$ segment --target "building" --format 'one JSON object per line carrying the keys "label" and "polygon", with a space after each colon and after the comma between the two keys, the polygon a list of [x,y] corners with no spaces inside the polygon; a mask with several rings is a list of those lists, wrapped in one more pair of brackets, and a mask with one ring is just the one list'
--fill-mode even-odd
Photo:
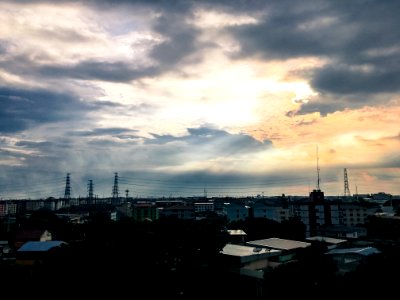
{"label": "building", "polygon": [[122,218],[126,217],[131,218],[132,216],[132,205],[130,202],[126,202],[116,206],[116,209],[118,218]]}
{"label": "building", "polygon": [[373,247],[365,247],[361,248],[354,248],[336,249],[332,249],[325,254],[331,256],[337,265],[339,274],[344,274],[348,272],[355,271],[360,264],[369,256],[380,253],[380,251]]}
{"label": "building", "polygon": [[7,202],[5,201],[0,201],[0,217],[6,216],[8,213],[7,206]]}
{"label": "building", "polygon": [[245,244],[245,239],[247,235],[244,231],[240,229],[235,229],[237,230],[227,230],[228,236],[229,236],[229,240],[231,243],[240,244]]}
{"label": "building", "polygon": [[379,205],[366,202],[366,203],[353,202],[351,203],[340,203],[340,210],[342,219],[341,220],[341,224],[350,227],[355,226],[364,225],[368,219],[368,217],[374,215],[379,208]]}
{"label": "building", "polygon": [[21,246],[27,242],[32,241],[38,241],[42,242],[47,241],[51,241],[52,239],[52,235],[48,230],[32,229],[23,229],[19,231],[16,234],[14,241],[14,248],[18,250]]}
{"label": "building", "polygon": [[251,241],[247,242],[246,245],[254,247],[279,250],[282,252],[279,256],[279,262],[286,262],[294,259],[299,250],[311,246],[311,243],[304,242],[277,238],[270,238],[266,239]]}
{"label": "building", "polygon": [[16,215],[16,214],[18,210],[18,203],[14,201],[0,201],[0,217],[11,215]]}
{"label": "building", "polygon": [[193,206],[177,205],[173,206],[159,208],[159,212],[160,218],[173,218],[189,220],[194,220],[195,218],[195,207]]}
{"label": "building", "polygon": [[324,236],[342,239],[356,239],[360,237],[365,237],[367,234],[367,228],[359,226],[347,227],[349,226],[341,225],[338,225],[334,226],[327,226],[319,229],[319,234]]}
{"label": "building", "polygon": [[153,221],[158,219],[159,217],[159,211],[154,203],[148,202],[144,203],[137,203],[133,205],[132,215],[133,219],[139,222],[146,221],[144,220],[149,220]]}
{"label": "building", "polygon": [[256,202],[252,207],[252,216],[255,218],[265,218],[276,221],[277,222],[281,222],[285,220],[288,220],[290,216],[290,211],[288,207],[283,205],[282,201],[274,201],[271,199],[270,201]]}
{"label": "building", "polygon": [[347,243],[347,240],[343,239],[339,239],[330,237],[322,236],[312,236],[314,237],[309,237],[305,239],[312,244],[315,243],[320,243],[326,246],[328,250],[334,249],[338,247],[340,245]]}
{"label": "building", "polygon": [[229,222],[235,221],[246,220],[249,216],[249,207],[242,204],[230,203],[224,203],[223,212]]}
{"label": "building", "polygon": [[224,263],[234,269],[231,270],[243,275],[248,276],[260,279],[263,279],[264,273],[264,269],[275,264],[269,261],[271,257],[275,257],[281,254],[281,251],[273,249],[262,248],[251,246],[246,246],[234,244],[226,244],[224,248],[219,252],[223,257]]}
{"label": "building", "polygon": [[214,211],[214,203],[212,202],[195,202],[194,205],[195,213],[199,213],[212,212]]}
{"label": "building", "polygon": [[60,241],[42,241],[44,242],[36,241],[30,241],[32,242],[27,242],[22,245],[17,251],[16,263],[22,265],[33,265],[42,263],[50,254],[54,250],[61,247],[67,243]]}
{"label": "building", "polygon": [[291,203],[292,216],[298,217],[306,226],[306,236],[313,236],[317,235],[321,226],[341,225],[341,217],[339,203],[334,201],[329,201],[325,200],[324,193],[320,190],[314,190],[310,193],[310,197],[307,199],[302,199]]}

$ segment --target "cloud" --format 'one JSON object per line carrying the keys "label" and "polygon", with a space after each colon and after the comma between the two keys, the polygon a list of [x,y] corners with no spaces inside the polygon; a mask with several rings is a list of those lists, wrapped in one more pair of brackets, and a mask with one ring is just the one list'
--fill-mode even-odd
{"label": "cloud", "polygon": [[315,70],[314,76],[311,83],[312,83],[313,87],[320,91],[336,94],[359,94],[360,96],[365,95],[379,93],[389,93],[398,92],[400,89],[400,66],[386,65],[372,66],[370,70],[353,70],[351,66],[329,66]]}
{"label": "cloud", "polygon": [[174,143],[178,142],[188,146],[192,151],[197,152],[205,151],[204,156],[208,153],[217,154],[222,156],[235,154],[246,153],[257,151],[262,151],[272,147],[272,142],[268,140],[261,142],[246,134],[231,134],[226,131],[207,127],[200,127],[198,128],[188,128],[188,134],[183,136],[161,135],[153,134],[153,139],[148,139],[145,143],[152,144],[165,145],[169,143]]}
{"label": "cloud", "polygon": [[57,65],[41,66],[37,67],[37,73],[42,76],[54,78],[54,77],[87,80],[100,80],[114,82],[125,82],[152,75],[156,73],[156,69],[152,67],[148,68],[143,68],[137,69],[128,63],[124,62],[83,61],[75,65]]}
{"label": "cloud", "polygon": [[[333,170],[326,170],[333,195],[342,190],[342,164],[362,168],[387,168],[398,165],[398,158],[395,154],[398,138],[396,124],[398,108],[400,38],[398,13],[400,4],[393,1],[352,1],[308,0],[297,2],[282,0],[270,1],[212,0],[198,1],[93,0],[83,1],[14,1],[0,2],[0,17],[5,25],[0,28],[0,162],[0,181],[21,178],[21,183],[40,181],[47,176],[65,177],[66,172],[75,173],[74,178],[82,184],[81,195],[85,195],[88,176],[92,176],[100,190],[104,183],[104,194],[110,195],[113,172],[118,171],[138,178],[145,177],[169,182],[190,180],[206,182],[241,181],[251,184],[253,180],[264,180],[267,175],[277,185],[290,185],[293,177],[312,172],[304,169],[309,164],[314,166],[314,145],[316,138],[331,151],[320,156]],[[299,185],[307,195],[307,184],[302,180]],[[264,142],[253,138],[249,133],[265,138]],[[334,188],[333,176],[341,182]],[[387,138],[368,141],[378,136]],[[191,191],[180,187],[186,195]],[[154,190],[147,184],[149,194]],[[237,192],[231,183],[233,195]]]}
{"label": "cloud", "polygon": [[50,147],[52,144],[52,143],[47,141],[43,142],[29,141],[22,140],[15,143],[15,146],[31,148],[36,148],[41,149]]}
{"label": "cloud", "polygon": [[[289,1],[272,1],[265,4],[264,14],[259,16],[259,23],[248,24],[227,29],[238,41],[240,49],[236,54],[236,58],[251,57],[256,57],[266,60],[283,60],[299,57],[318,57],[324,60],[325,64],[321,67],[316,67],[311,73],[311,85],[314,90],[324,95],[327,99],[302,104],[301,114],[320,110],[322,114],[350,107],[360,107],[364,105],[368,97],[375,97],[380,94],[386,95],[385,99],[378,99],[384,103],[391,99],[390,95],[399,91],[400,87],[400,66],[398,62],[400,51],[400,33],[392,28],[400,28],[400,20],[396,13],[400,8],[400,3],[396,1],[368,1],[368,5],[363,1],[355,1],[348,3],[337,1],[303,1],[296,3]],[[329,101],[329,97],[339,97],[335,102]],[[352,97],[352,101],[346,101],[343,96]]]}
{"label": "cloud", "polygon": [[[139,1],[83,1],[79,5],[85,8],[82,15],[72,14],[78,24],[74,26],[65,23],[64,18],[58,22],[47,19],[41,23],[37,21],[28,31],[17,32],[17,35],[29,34],[29,40],[21,46],[16,44],[13,51],[8,51],[8,59],[0,62],[0,68],[19,75],[50,79],[96,80],[119,83],[128,82],[143,78],[157,76],[171,70],[179,70],[182,62],[188,63],[186,58],[198,52],[202,47],[197,39],[200,32],[191,24],[187,22],[193,2],[179,1],[171,3]],[[129,12],[133,14],[148,14],[151,21],[146,21],[144,25],[140,25],[141,20],[116,24],[115,17],[128,16]],[[89,24],[83,20],[96,11],[104,20],[94,20]],[[115,34],[115,27],[119,27],[123,33],[119,36]],[[79,55],[73,45],[83,48]],[[141,51],[145,53],[144,59],[136,54]],[[26,18],[32,17],[32,13],[24,12]],[[23,4],[31,2],[44,2],[42,1],[22,1]],[[15,19],[11,19],[18,27],[19,23]],[[47,47],[37,48],[38,43]],[[59,48],[66,48],[62,53]],[[138,40],[146,42],[138,44]],[[63,18],[70,16],[66,14]]]}
{"label": "cloud", "polygon": [[319,112],[321,116],[325,116],[329,113],[332,113],[339,110],[343,110],[352,106],[356,107],[360,105],[358,101],[352,103],[345,100],[341,101],[337,99],[333,99],[329,97],[318,97],[312,101],[304,104],[296,111],[292,111],[288,113],[288,116],[292,116],[312,113]]}
{"label": "cloud", "polygon": [[70,93],[57,92],[41,89],[34,89],[30,90],[4,87],[0,87],[0,132],[5,133],[11,133],[23,130],[39,124],[78,119],[91,109],[91,105],[80,101],[78,97]]}
{"label": "cloud", "polygon": [[119,135],[123,133],[131,132],[135,132],[137,130],[133,130],[125,128],[96,128],[92,130],[78,131],[74,131],[69,133],[72,135],[77,136],[82,136],[86,137],[93,136],[101,136],[110,135],[114,136],[115,135]]}
{"label": "cloud", "polygon": [[40,63],[31,58],[29,54],[25,55],[19,55],[9,59],[5,62],[0,62],[0,66],[16,74],[23,74],[40,78],[57,79],[61,79],[66,78],[78,80],[98,80],[112,82],[127,82],[144,77],[151,76],[158,73],[158,68],[152,67],[137,67],[133,62],[121,61],[84,60],[74,64],[60,64],[56,62],[46,63]]}
{"label": "cloud", "polygon": [[165,37],[167,40],[154,47],[150,54],[159,64],[159,71],[178,67],[181,62],[185,60],[185,58],[199,50],[200,46],[197,42],[197,36],[201,33],[192,25],[188,24],[182,16],[182,15],[165,14],[158,18],[156,24],[153,29],[158,33]]}

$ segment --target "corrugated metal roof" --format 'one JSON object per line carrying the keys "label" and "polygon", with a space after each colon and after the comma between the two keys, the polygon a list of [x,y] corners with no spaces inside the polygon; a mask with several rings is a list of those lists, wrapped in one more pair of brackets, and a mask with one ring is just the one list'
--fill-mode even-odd
{"label": "corrugated metal roof", "polygon": [[270,239],[257,240],[248,242],[247,244],[252,246],[256,246],[269,248],[281,250],[290,250],[300,248],[305,248],[311,245],[310,243],[302,242],[293,240],[289,240],[277,238],[268,238]]}
{"label": "corrugated metal roof", "polygon": [[342,254],[359,254],[364,256],[368,256],[373,254],[377,254],[381,252],[377,249],[373,247],[365,247],[363,248],[354,248],[336,249],[330,250],[327,254],[335,255]]}
{"label": "corrugated metal roof", "polygon": [[244,231],[239,229],[240,230],[227,230],[228,234],[231,235],[247,235]]}
{"label": "corrugated metal roof", "polygon": [[260,248],[248,246],[244,246],[235,244],[226,244],[221,253],[226,255],[243,257],[246,256],[260,255],[268,253],[269,254],[278,254],[282,251],[272,249]]}
{"label": "corrugated metal roof", "polygon": [[18,252],[44,252],[48,251],[53,248],[61,246],[62,244],[66,244],[65,242],[61,241],[46,241],[42,242],[36,241],[30,241],[32,242],[27,242],[22,245],[18,250]]}
{"label": "corrugated metal roof", "polygon": [[338,239],[329,237],[319,236],[314,236],[312,237],[306,238],[307,241],[317,241],[324,242],[330,244],[338,244],[346,242],[347,240],[342,239]]}

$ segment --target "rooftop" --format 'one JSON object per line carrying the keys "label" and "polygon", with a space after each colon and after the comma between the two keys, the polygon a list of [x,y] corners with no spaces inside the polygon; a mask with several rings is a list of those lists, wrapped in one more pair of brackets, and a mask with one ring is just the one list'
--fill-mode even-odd
{"label": "rooftop", "polygon": [[271,249],[261,248],[249,246],[245,246],[233,244],[226,244],[222,251],[220,253],[227,255],[234,256],[244,257],[249,256],[257,255],[270,254],[271,256],[280,254],[281,252],[282,251]]}
{"label": "rooftop", "polygon": [[307,241],[317,241],[324,242],[330,244],[338,244],[346,242],[347,240],[342,239],[338,239],[329,237],[321,236],[314,236],[312,237],[306,238]]}
{"label": "rooftop", "polygon": [[66,243],[62,241],[47,241],[43,242],[35,241],[29,241],[31,242],[27,242],[20,247],[17,251],[20,252],[44,252],[48,251],[53,248],[58,247]]}
{"label": "rooftop", "polygon": [[231,235],[242,235],[240,236],[244,235],[247,235],[243,230],[237,229],[239,230],[227,230],[228,234]]}
{"label": "rooftop", "polygon": [[377,249],[373,247],[365,247],[363,248],[355,248],[335,249],[331,250],[325,254],[335,255],[352,254],[359,254],[364,256],[368,256],[373,254],[377,254],[381,252]]}
{"label": "rooftop", "polygon": [[277,238],[268,238],[270,239],[256,240],[254,241],[250,241],[246,244],[253,246],[263,247],[281,250],[289,250],[308,247],[312,244],[309,243],[292,240],[283,239]]}

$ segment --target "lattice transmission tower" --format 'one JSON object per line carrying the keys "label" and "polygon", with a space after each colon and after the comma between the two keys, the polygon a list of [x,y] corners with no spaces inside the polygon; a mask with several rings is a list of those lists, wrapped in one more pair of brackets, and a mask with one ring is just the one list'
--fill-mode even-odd
{"label": "lattice transmission tower", "polygon": [[93,180],[89,180],[88,183],[87,187],[88,191],[88,198],[89,200],[93,200],[94,196],[94,187]]}
{"label": "lattice transmission tower", "polygon": [[349,184],[347,170],[348,169],[344,168],[344,196],[347,197],[351,196],[350,190],[349,188]]}
{"label": "lattice transmission tower", "polygon": [[70,199],[71,197],[71,192],[70,177],[70,173],[67,173],[66,180],[64,196],[65,199]]}
{"label": "lattice transmission tower", "polygon": [[114,199],[118,199],[119,197],[118,179],[118,174],[116,171],[114,178],[114,183],[112,193],[112,198]]}

